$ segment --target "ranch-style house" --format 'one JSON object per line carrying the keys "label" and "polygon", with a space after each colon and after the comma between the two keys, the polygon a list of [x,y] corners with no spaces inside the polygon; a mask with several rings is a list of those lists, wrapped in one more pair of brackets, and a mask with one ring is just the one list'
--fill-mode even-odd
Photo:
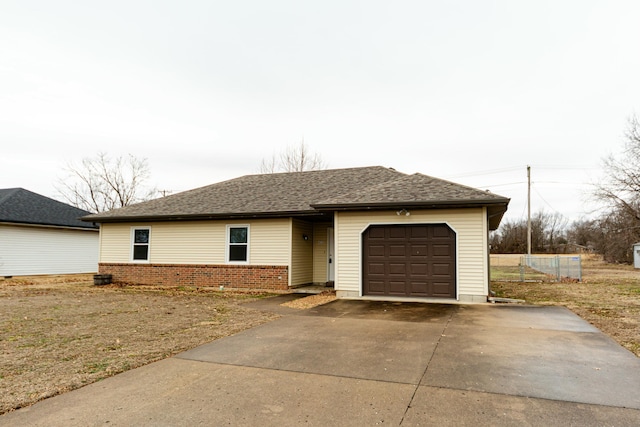
{"label": "ranch-style house", "polygon": [[489,292],[489,231],[497,229],[510,200],[495,194],[418,173],[408,175],[390,168],[377,166],[302,172],[249,175],[107,212],[85,216],[83,220],[100,224],[100,248],[99,273],[112,275],[114,281],[130,283],[284,290],[308,284],[333,285],[338,297],[401,300],[486,302]]}

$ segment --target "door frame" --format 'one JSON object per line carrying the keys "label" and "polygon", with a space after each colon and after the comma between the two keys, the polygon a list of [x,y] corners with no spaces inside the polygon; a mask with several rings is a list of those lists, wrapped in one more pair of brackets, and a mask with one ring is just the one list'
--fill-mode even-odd
{"label": "door frame", "polygon": [[327,232],[327,282],[335,282],[335,264],[336,266],[335,257],[335,234],[334,227],[327,227]]}

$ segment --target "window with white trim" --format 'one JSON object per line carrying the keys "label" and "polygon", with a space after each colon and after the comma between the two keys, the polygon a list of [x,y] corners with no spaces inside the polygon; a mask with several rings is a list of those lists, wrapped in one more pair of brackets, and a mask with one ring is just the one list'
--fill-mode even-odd
{"label": "window with white trim", "polygon": [[227,261],[231,263],[246,263],[249,259],[249,225],[241,225],[235,226],[227,226]]}
{"label": "window with white trim", "polygon": [[132,260],[135,262],[140,262],[149,261],[150,235],[151,230],[150,227],[133,227],[132,230]]}

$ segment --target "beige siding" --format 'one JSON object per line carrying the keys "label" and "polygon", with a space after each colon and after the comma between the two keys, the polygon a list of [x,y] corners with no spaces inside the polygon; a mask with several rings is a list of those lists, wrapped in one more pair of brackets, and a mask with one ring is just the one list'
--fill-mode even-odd
{"label": "beige siding", "polygon": [[313,230],[314,237],[313,242],[313,283],[326,283],[328,279],[328,264],[328,256],[327,252],[328,248],[328,228],[333,226],[331,223],[315,223]]}
{"label": "beige siding", "polygon": [[439,223],[446,223],[456,232],[457,242],[457,255],[458,295],[464,299],[469,296],[486,296],[488,292],[486,221],[486,214],[483,208],[473,209],[437,210],[411,210],[411,216],[398,216],[395,211],[367,212],[358,213],[348,212],[336,212],[336,290],[341,291],[343,295],[357,296],[361,295],[361,233],[371,224]]}
{"label": "beige siding", "polygon": [[[313,281],[313,227],[312,223],[295,219],[292,222],[292,235],[291,246],[292,250],[291,257],[291,262],[290,285],[293,286],[310,283]],[[304,240],[303,235],[308,236],[308,240]]]}
{"label": "beige siding", "polygon": [[257,220],[247,222],[251,227],[250,232],[251,246],[250,263],[254,265],[291,265],[291,219],[279,219]]}
{"label": "beige siding", "polygon": [[100,227],[100,262],[117,263],[126,263],[130,261],[131,257],[131,227],[135,224],[102,224]]}
{"label": "beige siding", "polygon": [[290,219],[269,219],[267,220],[235,221],[210,221],[104,224],[101,228],[101,262],[110,263],[127,263],[131,261],[131,229],[135,226],[142,227],[151,226],[150,249],[150,262],[162,264],[224,264],[226,257],[226,225],[248,225],[250,229],[249,240],[250,246],[249,263],[253,265],[289,265],[290,257],[289,244],[291,240]]}
{"label": "beige siding", "polygon": [[223,264],[225,260],[226,223],[208,222],[187,222],[173,223],[169,222],[152,224],[151,229],[150,262],[162,264]]}

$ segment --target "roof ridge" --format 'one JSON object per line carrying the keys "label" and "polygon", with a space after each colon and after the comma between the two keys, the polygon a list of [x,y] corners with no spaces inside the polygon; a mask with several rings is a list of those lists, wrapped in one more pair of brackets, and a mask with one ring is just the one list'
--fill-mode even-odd
{"label": "roof ridge", "polygon": [[403,173],[393,168],[380,165],[373,166],[346,167],[339,168],[317,169],[312,170],[296,171],[286,171],[272,172],[260,173],[241,175],[240,177],[232,178],[231,180],[240,178],[245,177],[253,176],[274,175],[301,174],[308,174],[343,171],[349,171],[369,169],[384,169],[394,171],[399,173]]}

